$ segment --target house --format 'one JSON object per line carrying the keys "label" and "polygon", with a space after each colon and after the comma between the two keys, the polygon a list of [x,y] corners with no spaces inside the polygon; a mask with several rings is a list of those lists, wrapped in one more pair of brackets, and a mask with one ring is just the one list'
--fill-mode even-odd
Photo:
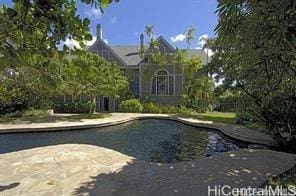
{"label": "house", "polygon": [[[141,48],[146,48],[145,52],[150,50],[144,44],[144,35],[140,35],[140,41],[138,45],[110,45],[105,43],[103,39],[103,33],[101,24],[97,25],[97,39],[94,44],[89,47],[88,51],[96,54],[108,61],[116,63],[121,70],[126,74],[130,85],[130,91],[133,93],[134,97],[143,100],[145,100],[148,96],[151,101],[161,104],[174,105],[179,105],[181,104],[184,81],[184,77],[179,66],[172,64],[164,65],[157,69],[151,71],[154,75],[149,78],[143,76],[144,68],[150,65],[146,55],[141,55],[140,52]],[[97,97],[97,111],[101,112],[110,111],[116,111],[119,105],[118,100],[108,97]],[[173,54],[176,50],[164,37],[160,36],[157,40],[159,49],[162,53],[168,55]],[[196,55],[200,57],[203,65],[206,65],[208,60],[206,53],[200,49],[191,49],[186,52],[188,59]]]}

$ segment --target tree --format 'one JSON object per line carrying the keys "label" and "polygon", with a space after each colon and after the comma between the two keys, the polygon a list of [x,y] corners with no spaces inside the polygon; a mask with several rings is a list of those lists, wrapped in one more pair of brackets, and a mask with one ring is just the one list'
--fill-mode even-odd
{"label": "tree", "polygon": [[143,67],[143,77],[150,79],[154,76],[154,73],[155,69],[158,69],[162,67],[167,61],[167,56],[161,52],[159,48],[159,44],[158,40],[154,39],[154,35],[153,37],[154,31],[154,26],[152,25],[147,25],[145,31],[149,39],[149,45],[148,49],[144,52],[146,56],[150,63]]}
{"label": "tree", "polygon": [[[6,67],[13,68],[17,66],[29,66],[41,72],[43,72],[48,63],[53,56],[57,54],[58,49],[57,45],[68,38],[77,40],[83,48],[84,44],[84,41],[93,39],[89,32],[89,28],[90,20],[86,18],[82,19],[76,13],[76,0],[50,0],[46,1],[34,0],[13,0],[14,3],[12,7],[8,7],[4,5],[0,8],[0,22],[1,26],[0,35],[0,52],[1,70],[5,69]],[[113,0],[81,0],[85,3],[100,8],[105,7]],[[64,52],[67,48],[64,44]]]}
{"label": "tree", "polygon": [[195,39],[195,34],[194,36],[195,32],[195,28],[193,27],[189,27],[189,28],[186,33],[185,38],[185,39],[187,43],[187,49],[189,49],[192,41]]}
{"label": "tree", "polygon": [[183,67],[186,62],[186,52],[185,50],[181,50],[177,48],[173,56],[173,63],[174,63],[178,66],[183,70],[184,70],[184,67]]}
{"label": "tree", "polygon": [[147,35],[149,39],[150,42],[153,38],[154,32],[154,26],[153,25],[149,25],[144,28],[146,29],[145,32]]}
{"label": "tree", "polygon": [[61,85],[61,89],[70,94],[75,96],[80,95],[87,95],[91,97],[94,103],[96,103],[96,96],[104,96],[108,97],[119,98],[120,94],[127,89],[128,85],[127,79],[116,65],[108,62],[103,59],[97,55],[85,52],[82,52],[76,57],[71,60],[66,64],[63,77],[64,79]]}
{"label": "tree", "polygon": [[218,13],[220,20],[216,29],[218,36],[215,42],[215,54],[212,59],[211,67],[224,81],[225,86],[231,86],[236,88],[249,98],[249,102],[245,112],[255,119],[263,124],[284,147],[289,151],[296,151],[296,64],[296,39],[295,35],[296,29],[296,12],[295,1],[291,0],[284,1],[278,0],[260,1],[256,0],[246,1],[247,0],[239,1],[226,0],[219,2]]}
{"label": "tree", "polygon": [[211,77],[209,77],[203,73],[202,74],[202,69],[201,60],[197,57],[193,57],[193,58],[187,61],[184,65],[184,71],[185,81],[184,90],[183,101],[186,107],[191,108],[199,112],[204,112],[208,110],[209,109],[209,105],[212,104],[213,100],[213,94],[215,85]]}
{"label": "tree", "polygon": [[[76,12],[76,0],[50,0],[46,1],[34,0],[13,0],[13,7],[8,7],[4,5],[0,7],[0,23],[1,27],[0,34],[0,73],[4,73],[8,70],[14,70],[17,76],[14,80],[5,78],[5,83],[18,84],[18,89],[22,89],[25,93],[30,90],[32,97],[27,104],[27,106],[42,107],[48,107],[50,95],[56,91],[56,84],[61,80],[58,70],[60,70],[62,64],[58,63],[53,63],[57,58],[61,58],[69,51],[65,44],[62,50],[58,48],[59,44],[67,39],[74,39],[79,42],[82,49],[85,45],[84,42],[92,39],[89,30],[90,20],[86,18],[82,19]],[[82,2],[95,7],[102,12],[104,7],[108,6],[113,0],[81,0]]]}

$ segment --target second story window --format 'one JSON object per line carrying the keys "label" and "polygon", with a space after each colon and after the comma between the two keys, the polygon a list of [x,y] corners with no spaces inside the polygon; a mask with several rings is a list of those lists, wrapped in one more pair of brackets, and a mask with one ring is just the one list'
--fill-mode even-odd
{"label": "second story window", "polygon": [[110,61],[110,51],[106,50],[102,50],[101,53],[101,57],[108,61]]}

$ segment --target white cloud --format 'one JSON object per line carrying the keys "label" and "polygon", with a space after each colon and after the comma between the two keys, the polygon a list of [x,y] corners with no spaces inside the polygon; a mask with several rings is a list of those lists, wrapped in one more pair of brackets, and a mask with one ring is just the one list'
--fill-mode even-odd
{"label": "white cloud", "polygon": [[87,15],[89,17],[94,17],[95,19],[99,19],[101,18],[103,14],[100,10],[101,9],[97,9],[93,7],[87,7],[86,9],[85,7],[84,14]]}
{"label": "white cloud", "polygon": [[103,40],[106,44],[110,43],[108,41],[108,39],[103,39]]}
{"label": "white cloud", "polygon": [[[70,48],[70,49],[74,49],[74,46],[79,49],[81,48],[79,44],[79,42],[74,39],[65,38],[67,39],[59,45],[58,44],[58,48],[62,49],[64,44]],[[92,40],[90,41],[84,41],[84,45],[85,44],[88,46],[92,45],[96,40],[97,39],[96,36],[93,36]]]}
{"label": "white cloud", "polygon": [[200,46],[196,47],[196,49],[203,49],[204,48],[204,51],[205,52],[207,53],[209,57],[213,56],[214,52],[210,49],[209,48],[205,48],[204,47],[205,46],[206,42],[206,41],[209,37],[209,36],[208,34],[204,34],[200,36],[199,39],[198,45]]}
{"label": "white cloud", "polygon": [[117,17],[111,17],[110,21],[113,25],[114,24],[118,22]]}
{"label": "white cloud", "polygon": [[199,39],[199,43],[197,44],[199,44],[202,49],[206,43],[206,41],[209,37],[209,35],[208,34],[204,34],[200,36]]}
{"label": "white cloud", "polygon": [[65,45],[72,49],[74,48],[74,46],[78,48],[80,48],[79,44],[80,43],[73,39],[66,38],[66,39],[63,43],[62,45]]}
{"label": "white cloud", "polygon": [[169,39],[174,43],[179,42],[183,42],[185,40],[186,36],[185,34],[181,34],[174,36]]}
{"label": "white cloud", "polygon": [[94,43],[97,39],[97,37],[95,36],[93,36],[91,41],[85,41],[84,43],[88,46],[93,45],[91,44],[95,44]]}

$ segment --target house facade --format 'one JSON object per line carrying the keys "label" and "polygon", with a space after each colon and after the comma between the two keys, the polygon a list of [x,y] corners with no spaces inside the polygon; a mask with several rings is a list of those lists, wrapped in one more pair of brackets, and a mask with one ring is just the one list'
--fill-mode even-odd
{"label": "house facade", "polygon": [[[144,45],[144,38],[143,34],[140,36],[139,45],[112,45],[106,44],[103,38],[102,28],[101,25],[97,25],[97,39],[94,44],[89,47],[88,51],[98,55],[108,61],[116,63],[119,68],[124,72],[128,79],[129,83],[129,88],[135,98],[138,98],[144,101],[148,96],[150,100],[160,104],[173,105],[179,105],[181,104],[184,81],[184,77],[180,68],[181,67],[174,64],[161,65],[161,68],[154,68],[150,65],[151,70],[150,71],[154,75],[151,77],[145,77],[144,71],[150,63],[146,55],[141,55],[140,52],[141,48],[146,48],[146,52],[150,50]],[[108,111],[112,112],[118,110],[119,101],[109,97],[97,97],[97,112],[103,112]],[[159,49],[164,55],[172,55],[176,50],[164,37],[160,36],[157,40]],[[202,50],[194,49],[186,50],[186,54],[188,58],[195,56],[199,56],[203,65],[206,65],[208,60],[206,53]]]}

